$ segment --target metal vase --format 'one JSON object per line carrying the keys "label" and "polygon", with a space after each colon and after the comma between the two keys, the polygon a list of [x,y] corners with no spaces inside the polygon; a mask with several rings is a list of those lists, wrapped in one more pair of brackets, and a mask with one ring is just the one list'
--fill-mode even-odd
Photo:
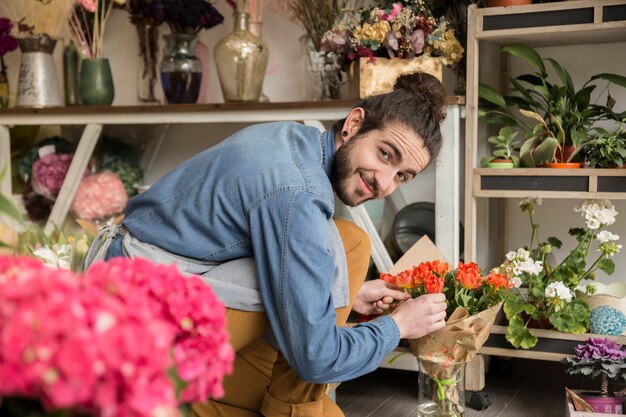
{"label": "metal vase", "polygon": [[56,45],[56,40],[52,39],[45,35],[40,36],[21,38],[18,39],[19,46],[22,53],[17,93],[17,100],[16,105],[19,107],[31,107],[38,108],[56,106],[61,106],[62,102],[55,68],[52,54]]}
{"label": "metal vase", "polygon": [[80,102],[84,105],[110,105],[113,101],[115,93],[109,60],[106,58],[93,58],[89,59],[83,59],[81,63],[79,79],[79,92]]}

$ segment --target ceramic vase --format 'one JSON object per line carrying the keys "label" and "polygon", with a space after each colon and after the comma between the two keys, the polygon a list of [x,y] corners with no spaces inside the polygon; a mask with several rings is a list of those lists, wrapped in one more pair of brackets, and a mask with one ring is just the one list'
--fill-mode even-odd
{"label": "ceramic vase", "polygon": [[419,360],[419,390],[417,412],[417,417],[463,417],[465,412],[464,363],[436,363]]}
{"label": "ceramic vase", "polygon": [[80,66],[80,56],[72,42],[65,47],[63,55],[64,85],[65,104],[68,106],[76,105],[80,104],[78,92],[78,81]]}
{"label": "ceramic vase", "polygon": [[56,45],[56,41],[45,35],[41,36],[20,38],[18,40],[19,47],[22,53],[21,58],[17,92],[17,100],[16,105],[20,107],[33,107],[38,108],[43,107],[58,106],[62,105],[61,97],[55,68],[52,55]]}
{"label": "ceramic vase", "polygon": [[196,103],[200,92],[200,88],[202,80],[202,64],[195,54],[195,50],[197,39],[196,35],[180,34],[175,33],[163,35],[165,43],[166,52],[160,66],[161,83],[167,102],[171,104],[188,103]]}
{"label": "ceramic vase", "polygon": [[248,28],[248,13],[235,13],[235,24],[234,31],[219,41],[214,50],[214,58],[216,65],[224,100],[228,102],[258,102],[260,97],[269,56],[268,49],[260,38],[252,34]]}
{"label": "ceramic vase", "polygon": [[110,64],[108,58],[93,58],[89,59],[83,59],[80,66],[79,85],[79,92],[80,102],[85,105],[110,105],[113,101],[115,93]]}

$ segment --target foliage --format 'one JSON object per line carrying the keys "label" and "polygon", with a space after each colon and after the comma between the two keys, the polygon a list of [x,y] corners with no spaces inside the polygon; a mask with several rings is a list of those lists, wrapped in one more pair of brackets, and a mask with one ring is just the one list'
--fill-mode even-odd
{"label": "foliage", "polygon": [[378,57],[387,58],[395,57],[408,59],[420,56],[427,56],[439,57],[444,65],[450,65],[460,60],[464,51],[445,19],[437,20],[423,0],[405,0],[397,2],[388,1],[382,6],[366,7],[352,13],[345,13],[339,21],[323,36],[321,50],[336,53],[340,58],[342,68],[346,69],[351,62],[361,57],[366,57],[373,61]]}
{"label": "foliage", "polygon": [[609,132],[605,129],[601,128],[595,128],[597,135],[587,143],[585,147],[586,157],[590,168],[610,168],[621,167],[626,160],[626,131],[624,127],[625,119],[620,124],[617,130],[613,132]]}
{"label": "foliage", "polygon": [[217,25],[223,23],[223,17],[219,11],[207,0],[129,0],[128,9],[132,23],[137,23],[144,22],[152,24],[161,24],[166,23],[169,27],[172,33],[187,34],[197,34],[200,30],[212,28]]}
{"label": "foliage", "polygon": [[[489,110],[480,114],[487,116],[488,123],[501,124],[507,126],[518,126],[527,133],[520,151],[521,166],[532,167],[554,161],[561,162],[571,162],[584,147],[589,137],[589,131],[599,120],[620,120],[626,116],[626,112],[619,114],[612,111],[615,101],[609,92],[605,106],[592,103],[591,96],[597,86],[595,82],[602,80],[607,81],[607,89],[611,84],[626,88],[626,77],[617,74],[605,73],[594,75],[577,90],[570,75],[555,59],[541,57],[533,48],[523,44],[512,44],[502,48],[502,52],[521,58],[537,71],[510,78],[515,95],[504,96],[489,85],[479,84],[479,97],[497,106],[496,110]],[[564,160],[562,148],[572,145],[576,148],[568,159]],[[552,83],[545,62],[549,63],[558,80]]]}
{"label": "foliage", "polygon": [[519,159],[515,154],[514,156],[515,147],[519,142],[515,140],[519,132],[517,131],[513,131],[510,126],[504,126],[499,131],[498,135],[492,136],[488,138],[488,142],[495,146],[491,156],[485,158],[481,161],[481,165],[485,165],[491,161],[500,159],[513,161],[514,166],[519,166]]}
{"label": "foliage", "polygon": [[572,358],[568,357],[563,360],[563,363],[568,366],[567,371],[570,374],[580,374],[590,376],[593,378],[600,377],[602,381],[601,386],[601,396],[608,397],[608,379],[622,380],[626,381],[626,352],[621,345],[608,339],[594,338],[590,338],[583,344],[579,344],[575,349],[575,356]]}
{"label": "foliage", "polygon": [[505,299],[511,284],[506,277],[496,272],[491,273],[483,279],[479,267],[474,263],[465,264],[461,261],[456,269],[450,270],[447,262],[433,261],[431,262],[423,262],[411,269],[403,271],[395,275],[382,273],[380,278],[403,289],[415,298],[428,293],[444,293],[448,302],[447,313],[448,317],[458,306],[467,309],[469,316],[494,306]]}
{"label": "foliage", "polygon": [[[145,260],[119,258],[106,263],[95,263],[83,277],[68,271],[50,268],[33,259],[22,257],[0,257],[0,307],[0,365],[0,400],[10,405],[14,399],[29,398],[45,406],[45,415],[55,415],[62,411],[69,415],[128,416],[176,416],[177,407],[223,395],[222,377],[231,371],[234,354],[228,342],[224,308],[210,288],[197,277],[186,277],[173,266],[155,265]],[[30,409],[20,415],[34,415]]]}
{"label": "foliage", "polygon": [[[579,295],[574,291],[581,281],[595,279],[595,272],[600,270],[609,275],[613,274],[615,267],[612,257],[621,250],[622,245],[617,244],[618,236],[604,229],[615,222],[616,212],[613,205],[607,200],[587,200],[574,210],[585,218],[586,228],[571,228],[568,233],[575,238],[578,244],[561,262],[554,266],[547,263],[547,256],[556,248],[561,248],[562,242],[554,236],[542,242],[539,236],[539,225],[535,223],[533,218],[535,207],[541,203],[540,199],[531,198],[521,200],[520,208],[529,215],[531,230],[529,246],[507,253],[505,262],[495,269],[515,283],[515,287],[504,304],[504,311],[509,322],[506,338],[516,348],[531,348],[539,341],[530,328],[531,322],[541,323],[546,321],[558,331],[577,334],[587,332],[590,310],[585,300],[586,294]],[[587,267],[587,262],[593,241],[598,243],[598,257]],[[592,292],[588,285],[587,294]]]}

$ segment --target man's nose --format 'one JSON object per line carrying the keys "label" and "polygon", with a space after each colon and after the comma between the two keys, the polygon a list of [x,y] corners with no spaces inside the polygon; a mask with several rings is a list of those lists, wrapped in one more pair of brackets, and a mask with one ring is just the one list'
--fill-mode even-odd
{"label": "man's nose", "polygon": [[380,193],[380,197],[385,197],[391,194],[398,187],[395,181],[396,173],[396,169],[388,169],[382,172],[381,172],[377,179],[377,184],[379,188]]}

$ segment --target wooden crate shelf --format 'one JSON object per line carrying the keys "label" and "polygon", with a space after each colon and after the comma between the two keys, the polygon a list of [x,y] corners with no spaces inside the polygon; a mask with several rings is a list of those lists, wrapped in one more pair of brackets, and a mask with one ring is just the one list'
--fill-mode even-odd
{"label": "wooden crate shelf", "polygon": [[487,341],[479,351],[480,354],[487,355],[511,357],[552,361],[560,361],[565,357],[574,355],[574,348],[579,344],[583,343],[589,338],[608,338],[626,346],[626,336],[614,336],[593,334],[589,333],[579,334],[572,334],[560,332],[552,330],[534,329],[532,331],[539,339],[537,345],[530,349],[519,349],[513,348],[505,338],[507,327],[502,325],[494,325]]}
{"label": "wooden crate shelf", "polygon": [[595,198],[626,199],[626,169],[567,169],[533,168],[499,169],[479,168],[473,170],[473,192],[475,197],[492,197],[519,198],[528,196],[550,198]]}

